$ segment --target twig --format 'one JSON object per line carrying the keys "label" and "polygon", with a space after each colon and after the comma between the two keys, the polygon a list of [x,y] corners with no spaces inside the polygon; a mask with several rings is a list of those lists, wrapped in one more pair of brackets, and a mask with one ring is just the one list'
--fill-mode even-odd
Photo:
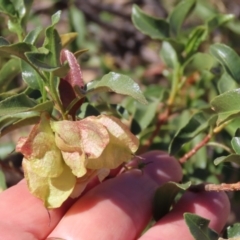
{"label": "twig", "polygon": [[191,157],[201,148],[208,143],[212,136],[212,134],[209,134],[199,143],[191,150],[187,153],[181,158],[179,159],[180,163],[184,163]]}
{"label": "twig", "polygon": [[218,133],[233,120],[229,120],[229,121],[223,123],[213,129],[204,139],[191,150],[187,153],[181,158],[179,159],[180,163],[184,163],[191,157],[195,154],[196,154],[196,152],[208,143],[212,137]]}
{"label": "twig", "polygon": [[155,138],[158,134],[163,124],[164,124],[168,121],[169,115],[170,117],[171,112],[169,107],[168,106],[164,112],[159,114],[157,124],[156,122],[156,127],[151,136],[150,137],[143,146],[139,149],[138,154],[141,154],[147,151],[152,144]]}
{"label": "twig", "polygon": [[216,184],[206,184],[204,188],[206,192],[207,191],[236,191],[240,190],[240,182],[236,182],[238,183],[234,183],[226,184],[228,183]]}

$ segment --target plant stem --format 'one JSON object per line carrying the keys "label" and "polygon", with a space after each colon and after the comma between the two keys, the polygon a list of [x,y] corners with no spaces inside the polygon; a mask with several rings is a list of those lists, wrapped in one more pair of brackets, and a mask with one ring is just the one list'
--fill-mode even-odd
{"label": "plant stem", "polygon": [[187,153],[181,158],[179,159],[180,163],[184,163],[195,154],[196,154],[196,152],[208,143],[212,137],[218,133],[227,125],[231,122],[231,120],[226,122],[225,122],[222,124],[216,127],[199,143],[191,150]]}
{"label": "plant stem", "polygon": [[240,190],[240,182],[236,182],[238,183],[234,183],[226,184],[228,183],[216,184],[206,184],[204,188],[206,192],[207,191],[236,191]]}
{"label": "plant stem", "polygon": [[152,144],[155,138],[158,134],[162,126],[167,122],[172,111],[172,107],[175,101],[176,96],[179,90],[179,83],[181,79],[182,75],[182,70],[180,65],[178,64],[174,70],[172,83],[170,95],[167,101],[167,106],[166,106],[164,111],[158,115],[156,126],[156,127],[152,134],[145,144],[139,149],[138,154],[146,152]]}
{"label": "plant stem", "polygon": [[63,119],[66,120],[68,119],[66,115],[61,102],[58,95],[56,87],[54,83],[55,79],[53,74],[51,71],[50,75],[49,84],[50,89],[49,89],[54,101],[57,106],[59,111],[60,111],[61,114]]}
{"label": "plant stem", "polygon": [[175,100],[176,95],[179,89],[179,84],[181,77],[181,69],[180,65],[177,65],[174,71],[173,75],[173,79],[170,95],[168,100],[167,101],[168,106],[170,106],[170,109],[173,104]]}
{"label": "plant stem", "polygon": [[179,159],[180,163],[184,163],[191,157],[200,149],[206,144],[207,144],[210,139],[211,139],[212,135],[213,134],[208,134],[204,139],[191,150],[187,153],[181,158]]}

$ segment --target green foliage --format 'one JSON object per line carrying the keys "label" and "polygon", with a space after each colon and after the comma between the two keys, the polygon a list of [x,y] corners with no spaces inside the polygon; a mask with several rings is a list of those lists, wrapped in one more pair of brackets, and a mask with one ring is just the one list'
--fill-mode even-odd
{"label": "green foliage", "polygon": [[132,11],[132,20],[136,28],[145,34],[146,34],[152,38],[161,40],[169,38],[170,32],[169,34],[170,28],[168,22],[163,19],[160,19],[154,18],[146,14],[136,5],[134,5]]}
{"label": "green foliage", "polygon": [[140,89],[140,88],[137,83],[136,83],[131,79],[127,76],[112,72],[110,72],[110,73],[102,77],[102,79],[98,81],[94,81],[89,83],[87,87],[89,92],[92,93],[104,91],[104,92],[109,91],[115,92],[121,94],[130,96],[138,101],[143,104],[147,104],[147,102]]}
{"label": "green foliage", "polygon": [[201,217],[194,214],[189,213],[185,213],[184,216],[184,218],[190,231],[193,236],[195,240],[201,240],[199,239],[206,240],[217,240],[218,238],[218,234],[208,227],[210,221],[206,219]]}
{"label": "green foliage", "polygon": [[240,235],[240,223],[236,223],[233,225],[228,227],[227,230],[227,236],[228,238],[232,238],[239,237]]}
{"label": "green foliage", "polygon": [[159,187],[155,193],[153,207],[153,216],[156,221],[157,221],[169,212],[170,208],[174,202],[174,200],[176,196],[178,193],[186,191],[190,186],[192,182],[188,182],[184,184],[180,184],[173,182],[169,182],[163,185],[164,186]]}

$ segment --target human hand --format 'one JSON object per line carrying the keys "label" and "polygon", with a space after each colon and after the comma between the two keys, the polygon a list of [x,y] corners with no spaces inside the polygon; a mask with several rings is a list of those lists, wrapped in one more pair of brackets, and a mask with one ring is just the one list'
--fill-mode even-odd
{"label": "human hand", "polygon": [[162,218],[151,228],[140,237],[141,233],[151,218],[152,202],[155,190],[161,185],[169,181],[180,181],[182,177],[181,168],[176,160],[162,152],[155,151],[143,154],[144,162],[148,163],[142,171],[137,169],[125,172],[96,186],[74,202],[69,200],[63,204],[60,208],[49,211],[50,218],[41,201],[30,194],[24,181],[9,189],[0,194],[0,239],[9,240],[35,240],[45,239],[52,237],[69,240],[129,240],[138,238],[142,240],[155,240],[176,239],[183,240],[193,239],[183,218],[183,212],[191,212],[211,220],[209,227],[220,233],[225,224],[230,210],[230,205],[227,197],[224,193],[210,192],[202,192],[198,193],[186,192],[181,200],[175,205],[173,210]]}

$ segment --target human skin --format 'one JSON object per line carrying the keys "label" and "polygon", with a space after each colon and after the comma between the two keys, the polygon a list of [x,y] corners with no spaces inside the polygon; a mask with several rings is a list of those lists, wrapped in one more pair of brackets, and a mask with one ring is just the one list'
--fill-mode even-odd
{"label": "human skin", "polygon": [[51,237],[60,238],[68,240],[132,240],[136,239],[147,240],[156,240],[181,239],[188,240],[193,239],[183,218],[183,212],[192,212],[210,220],[209,226],[216,231],[220,232],[224,226],[230,211],[230,205],[227,197],[225,193],[210,192],[201,192],[197,193],[189,192],[185,193],[182,199],[174,206],[173,210],[162,218],[151,228],[140,237],[141,233],[151,218],[153,196],[156,189],[161,185],[169,181],[174,181],[179,182],[182,177],[182,173],[180,165],[175,159],[160,151],[154,151],[142,155],[143,161],[147,163],[143,170],[135,169],[118,174],[116,177],[109,179],[98,185],[90,188],[85,194],[78,199],[74,201],[70,199],[63,204],[60,208],[48,211],[44,207],[41,201],[30,194],[24,180],[0,194],[0,239],[9,240],[35,240],[46,239]]}

